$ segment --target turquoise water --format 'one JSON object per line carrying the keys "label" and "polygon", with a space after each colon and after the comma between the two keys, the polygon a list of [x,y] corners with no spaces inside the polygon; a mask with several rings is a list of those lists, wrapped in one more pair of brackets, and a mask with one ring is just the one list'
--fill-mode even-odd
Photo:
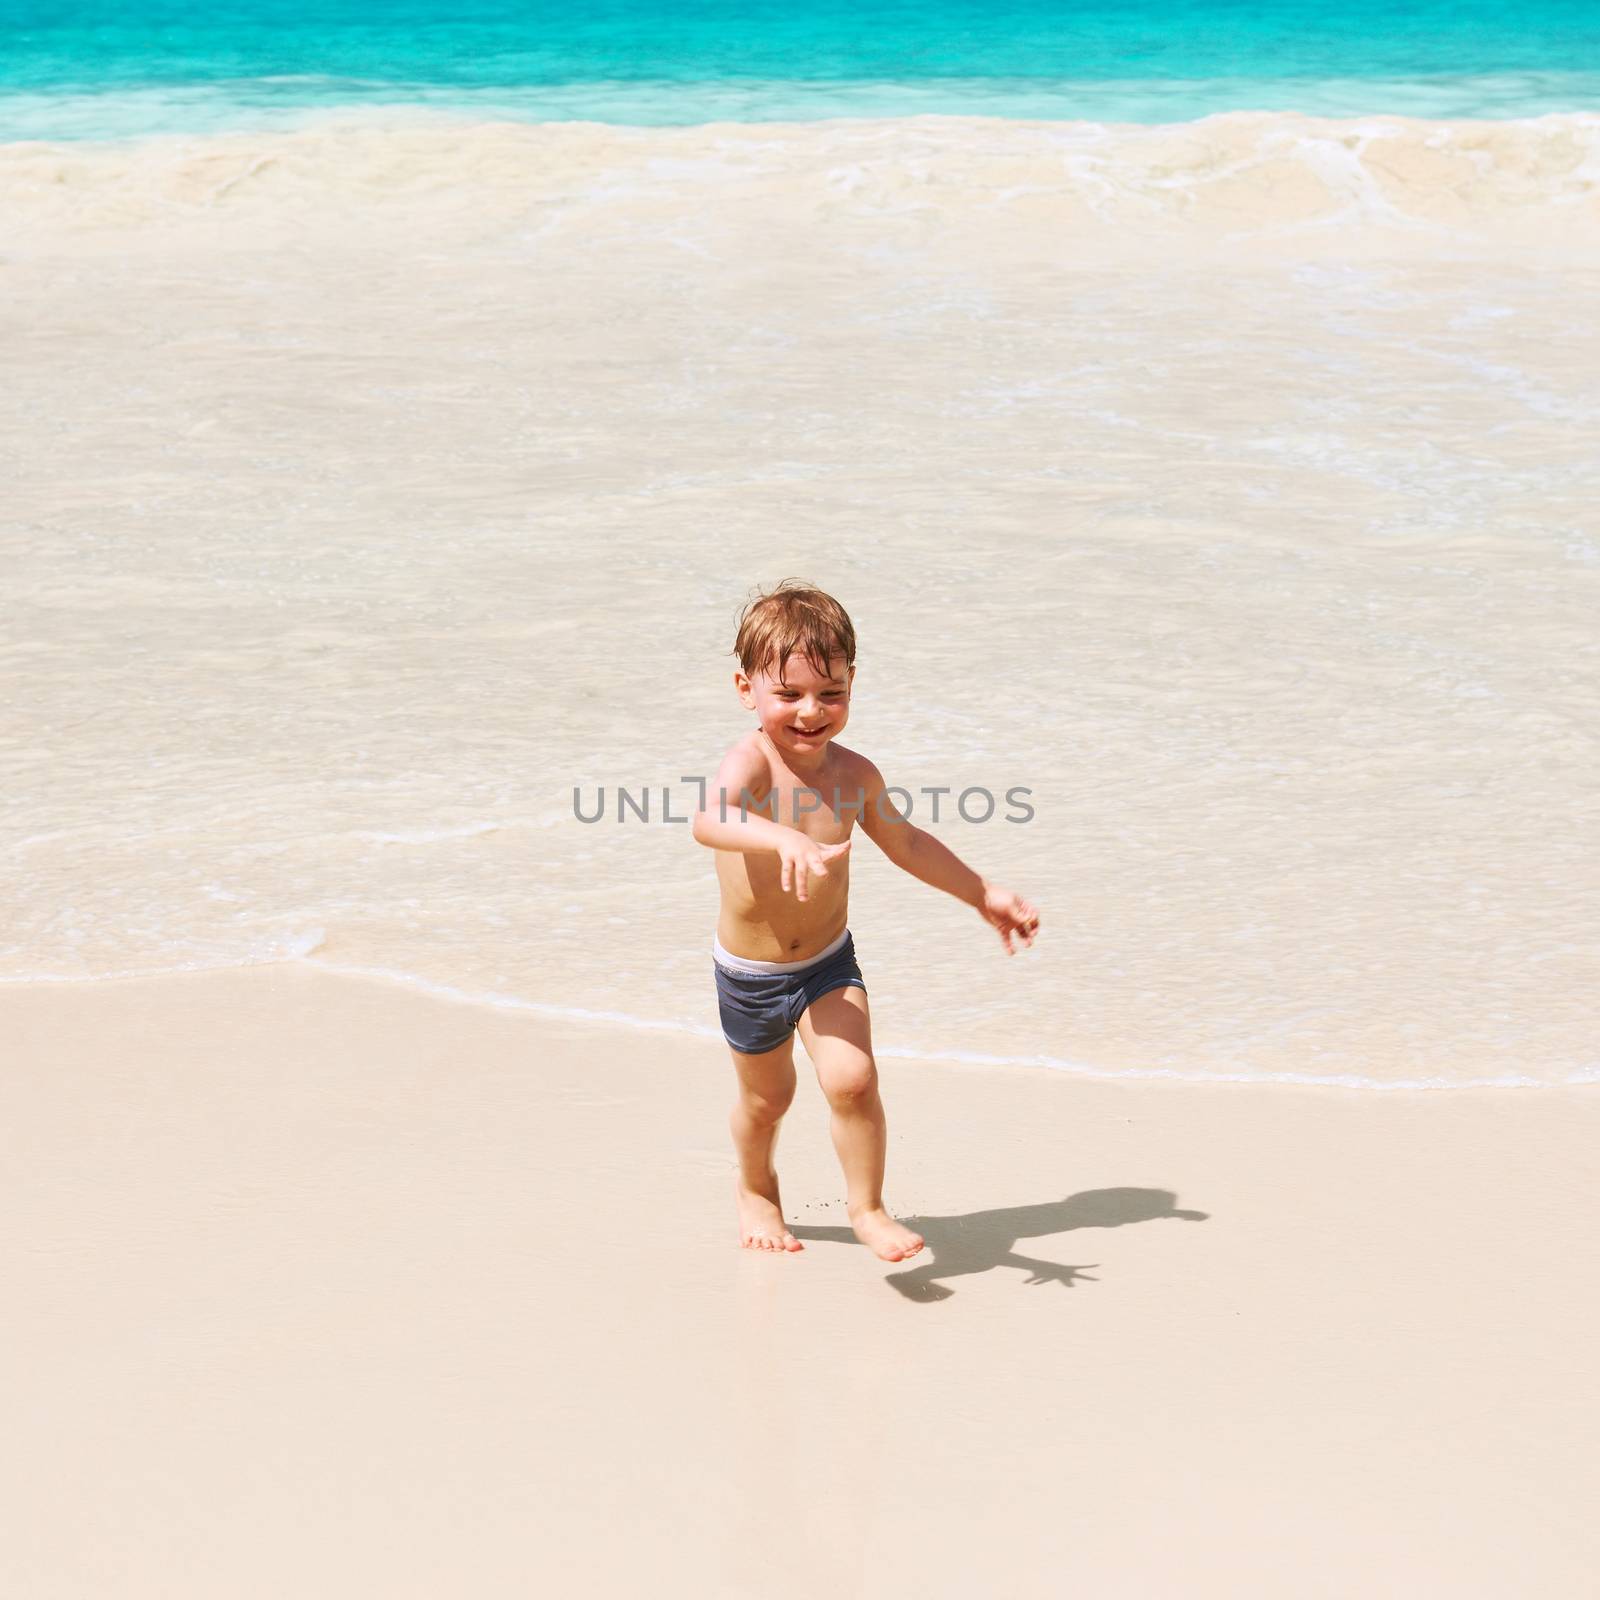
{"label": "turquoise water", "polygon": [[582,6],[485,0],[305,4],[305,0],[113,5],[0,0],[0,139],[88,139],[261,127],[339,110],[402,107],[515,120],[583,119],[652,125],[934,113],[1127,122],[1180,121],[1227,110],[1292,111],[1338,116],[1385,112],[1434,117],[1527,117],[1555,111],[1600,110],[1600,4],[1595,0],[1427,0],[1405,7],[1370,0],[1334,7],[1297,0],[956,0],[787,3],[711,0],[691,10],[667,0],[619,0]]}

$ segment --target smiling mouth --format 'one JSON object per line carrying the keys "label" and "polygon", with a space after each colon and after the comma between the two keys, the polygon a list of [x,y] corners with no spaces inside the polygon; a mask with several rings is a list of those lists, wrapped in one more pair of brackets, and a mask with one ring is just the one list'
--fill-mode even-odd
{"label": "smiling mouth", "polygon": [[804,729],[797,726],[791,725],[791,731],[802,737],[816,737],[825,731],[825,726],[813,729]]}

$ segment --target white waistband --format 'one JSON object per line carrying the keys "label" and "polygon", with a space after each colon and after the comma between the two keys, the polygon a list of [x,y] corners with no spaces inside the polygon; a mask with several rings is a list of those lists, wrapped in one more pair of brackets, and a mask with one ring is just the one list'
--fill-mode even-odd
{"label": "white waistband", "polygon": [[713,955],[715,963],[730,971],[747,975],[769,975],[793,973],[807,969],[829,958],[841,950],[850,936],[848,927],[822,951],[801,961],[784,963],[757,961],[733,955],[724,948],[715,934],[713,940]]}

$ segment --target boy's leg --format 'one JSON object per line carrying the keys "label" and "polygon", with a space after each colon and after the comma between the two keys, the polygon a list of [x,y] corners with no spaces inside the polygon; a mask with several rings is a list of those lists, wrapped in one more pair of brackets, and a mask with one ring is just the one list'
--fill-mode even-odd
{"label": "boy's leg", "polygon": [[730,1116],[730,1126],[739,1163],[735,1192],[743,1247],[777,1251],[798,1251],[804,1247],[785,1227],[773,1158],[781,1119],[792,1101],[796,1086],[792,1035],[782,1045],[762,1054],[747,1054],[729,1047],[739,1082],[739,1097]]}
{"label": "boy's leg", "polygon": [[847,1206],[854,1231],[880,1258],[893,1261],[906,1258],[922,1248],[924,1239],[893,1218],[884,1207],[882,1189],[886,1151],[886,1126],[871,1043],[870,1016],[865,990],[852,985],[829,990],[811,1004],[799,1019],[799,1030],[831,1109],[831,1134],[847,1183]]}

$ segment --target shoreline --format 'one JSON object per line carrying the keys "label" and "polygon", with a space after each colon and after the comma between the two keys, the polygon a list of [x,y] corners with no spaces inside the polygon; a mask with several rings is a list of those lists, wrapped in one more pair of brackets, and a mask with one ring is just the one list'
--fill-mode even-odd
{"label": "shoreline", "polygon": [[[260,101],[240,118],[237,80],[199,81],[180,102],[188,124],[164,120],[171,86],[157,83],[51,93],[51,114],[0,144],[66,147],[238,138],[356,128],[588,128],[648,132],[933,124],[1146,130],[1189,128],[1227,118],[1298,118],[1325,125],[1395,121],[1408,124],[1488,126],[1595,118],[1600,71],[1571,69],[1519,75],[1541,87],[1508,91],[1505,73],[1467,71],[1427,77],[1208,78],[1047,80],[1022,91],[989,78],[818,83],[777,78],[745,85],[729,98],[702,94],[693,115],[679,107],[695,95],[674,79],[647,80],[620,94],[614,81],[534,86],[508,92],[418,92],[339,99]],[[29,96],[0,93],[0,113],[10,100]]]}
{"label": "shoreline", "polygon": [[[10,1495],[22,1533],[0,1562],[17,1593],[79,1595],[115,1570],[121,1595],[436,1593],[444,1582],[509,1596],[537,1578],[605,1592],[813,1594],[1059,1594],[1064,1586],[1155,1596],[1311,1594],[1448,1593],[1452,1598],[1571,1595],[1599,1557],[1588,1320],[1600,1293],[1587,1235],[1600,1097],[1586,1091],[1356,1094],[1279,1085],[1108,1083],[1025,1069],[882,1061],[891,1146],[885,1200],[930,1240],[910,1268],[875,1261],[848,1235],[823,1102],[805,1060],[777,1159],[798,1256],[769,1258],[736,1246],[725,1118],[734,1086],[720,1043],[557,1023],[286,966],[0,991],[12,1058],[5,1076],[13,1442]],[[1308,1571],[1304,1541],[1340,1528]]]}
{"label": "shoreline", "polygon": [[[1178,238],[1233,267],[1354,256],[1428,264],[1455,261],[1579,261],[1595,230],[1588,173],[1600,111],[1551,110],[1524,117],[1439,117],[1385,111],[1333,117],[1313,111],[1226,110],[1178,121],[1134,122],[929,113],[750,122],[731,120],[660,124],[597,121],[484,119],[399,107],[385,114],[343,109],[255,127],[0,142],[0,185],[17,196],[18,225],[28,246],[79,247],[99,233],[138,240],[140,247],[214,252],[230,243],[193,225],[218,218],[269,229],[274,245],[336,220],[351,203],[404,225],[425,214],[439,241],[472,248],[496,240],[587,249],[596,220],[618,216],[617,195],[693,210],[712,204],[726,214],[693,217],[676,250],[700,261],[722,261],[747,230],[826,221],[830,251],[937,244],[947,264],[993,273],[1019,264],[1074,259],[1171,267],[1158,242]],[[970,216],[1001,230],[986,250],[928,232]]]}
{"label": "shoreline", "polygon": [[[615,1031],[625,1035],[664,1035],[679,1042],[722,1047],[722,1036],[717,1027],[565,1006],[489,991],[469,991],[423,976],[394,970],[338,965],[309,958],[288,958],[188,969],[151,970],[91,977],[59,975],[29,976],[0,975],[0,1009],[7,993],[37,987],[91,988],[213,978],[284,966],[336,980],[389,987],[454,1006],[526,1017],[538,1022]],[[1116,1084],[1167,1083],[1195,1088],[1232,1085],[1246,1088],[1394,1093],[1449,1094],[1489,1091],[1584,1090],[1600,1085],[1600,1067],[1579,1067],[1566,1079],[1545,1080],[1520,1076],[1462,1081],[1236,1073],[1211,1074],[1159,1067],[1101,1067],[1043,1055],[1017,1056],[958,1050],[921,1049],[874,1043],[878,1059],[980,1071],[1003,1068],[1061,1076],[1073,1082]]]}

